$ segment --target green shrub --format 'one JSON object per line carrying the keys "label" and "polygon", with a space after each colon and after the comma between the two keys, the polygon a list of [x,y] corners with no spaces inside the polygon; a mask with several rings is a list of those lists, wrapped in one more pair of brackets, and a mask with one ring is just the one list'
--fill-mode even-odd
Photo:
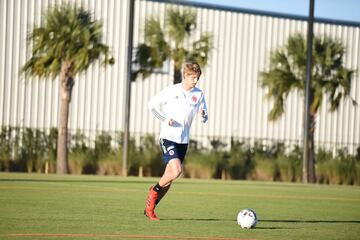
{"label": "green shrub", "polygon": [[12,152],[10,162],[10,171],[19,171],[21,172],[26,171],[26,157],[23,153],[22,145],[21,141],[22,137],[22,129],[18,127],[10,127],[12,130],[11,138],[10,142],[12,150]]}
{"label": "green shrub", "polygon": [[227,144],[223,142],[219,139],[213,138],[215,139],[210,140],[210,145],[211,143],[212,149],[210,150],[210,154],[209,161],[214,163],[215,168],[214,169],[213,178],[224,179],[229,178],[228,175],[229,170],[230,166],[229,163],[230,157],[229,153],[225,151]]}
{"label": "green shrub", "polygon": [[50,128],[49,132],[45,137],[45,173],[55,173],[56,171],[57,148],[57,144],[58,132],[57,128],[53,128]]}
{"label": "green shrub", "polygon": [[[123,133],[118,131],[113,139],[109,134],[101,133],[102,136],[98,136],[95,146],[96,150],[96,158],[95,162],[97,163],[97,174],[104,175],[123,175],[122,168],[123,165],[122,160],[122,155]],[[132,142],[131,144],[132,139],[130,137],[129,141],[128,162],[128,168],[131,167],[131,154]],[[99,151],[102,146],[107,152]],[[111,145],[113,141],[115,144]]]}
{"label": "green shrub", "polygon": [[254,145],[253,150],[255,166],[253,171],[250,177],[250,179],[256,180],[267,181],[273,181],[279,178],[280,173],[277,164],[276,157],[277,159],[277,154],[276,145],[274,146],[264,146],[263,144],[256,142]]}
{"label": "green shrub", "polygon": [[89,156],[91,155],[85,149],[82,151],[77,150],[69,153],[69,169],[71,174],[81,174],[84,172],[85,166],[87,166],[89,164],[90,160]]}
{"label": "green shrub", "polygon": [[185,160],[184,167],[184,177],[191,178],[205,179],[209,179],[213,177],[214,173],[214,170],[216,166],[216,158],[212,154],[208,152],[196,151],[192,149],[189,149],[188,153]]}
{"label": "green shrub", "polygon": [[358,169],[359,169],[358,166],[359,164],[356,158],[356,156],[350,155],[347,150],[347,149],[343,148],[345,149],[339,149],[337,155],[336,160],[338,163],[338,170],[339,180],[340,178],[339,184],[345,184],[352,185],[359,181],[358,178],[360,177]]}
{"label": "green shrub", "polygon": [[355,183],[356,185],[360,185],[360,145],[357,149],[355,157],[356,165],[356,169],[357,177]]}
{"label": "green shrub", "polygon": [[333,174],[335,177],[335,174],[334,170],[335,170],[334,166],[331,166],[331,164],[334,165],[334,161],[331,152],[326,150],[322,148],[319,148],[316,154],[316,171],[317,181],[320,183],[330,183],[330,180],[333,179]]}
{"label": "green shrub", "polygon": [[250,178],[254,169],[255,165],[254,160],[254,156],[250,145],[243,142],[238,142],[232,141],[231,146],[229,161],[229,169],[230,175],[232,179],[245,179]]}
{"label": "green shrub", "polygon": [[343,148],[344,149],[338,149],[335,156],[329,151],[323,149],[319,149],[316,156],[317,162],[317,177],[319,183],[342,184],[360,184],[360,163],[358,155],[350,155],[347,150]]}
{"label": "green shrub", "polygon": [[280,176],[281,181],[288,181],[294,182],[299,181],[301,180],[302,172],[302,149],[298,146],[294,146],[294,150],[293,148],[289,153],[285,153],[285,149],[286,148],[282,147],[280,152],[279,152],[276,160]]}
{"label": "green shrub", "polygon": [[[226,144],[217,138],[209,140],[212,148],[208,150],[200,149],[197,141],[190,141],[188,152],[184,165],[185,171],[185,177],[206,179],[215,178],[222,178],[282,181],[300,181],[302,170],[302,150],[298,145],[290,149],[282,143],[277,143],[270,145],[264,145],[257,142],[253,145],[247,143],[232,140],[230,150],[226,150]],[[56,166],[57,128],[52,128],[48,131],[40,129],[2,126],[0,130],[0,171],[55,172]],[[84,174],[122,175],[122,158],[123,132],[116,133],[114,140],[108,132],[101,132],[96,136],[94,147],[90,147],[89,140],[78,130],[72,137],[69,152],[69,164],[71,173]],[[349,154],[346,148],[338,149],[335,153],[319,148],[316,154],[316,174],[318,183],[333,184],[353,184],[360,185],[360,146],[354,154]],[[149,176],[161,176],[164,170],[164,166],[159,145],[153,135],[146,135],[140,138],[140,145],[138,146],[134,138],[129,138],[128,153],[128,175]]]}
{"label": "green shrub", "polygon": [[98,161],[97,174],[104,175],[122,175],[122,159],[121,152],[119,151],[117,151],[107,155],[106,158],[103,158]]}
{"label": "green shrub", "polygon": [[43,172],[45,164],[46,152],[46,139],[44,131],[34,128],[24,128],[22,134],[21,142],[22,156],[25,159],[27,172],[31,172],[34,171],[39,172]]}
{"label": "green shrub", "polygon": [[6,171],[6,172],[10,171],[11,153],[11,132],[9,127],[3,126],[2,125],[0,132],[0,171]]}
{"label": "green shrub", "polygon": [[[141,158],[141,156],[139,152],[139,148],[136,146],[136,142],[134,138],[130,138],[128,142],[128,160],[127,165],[128,163],[127,169],[128,175],[130,175],[134,176],[139,175],[139,169]],[[122,144],[121,146],[121,152],[123,151]],[[122,161],[122,155],[121,157],[121,163]]]}
{"label": "green shrub", "polygon": [[138,165],[139,169],[138,174],[140,176],[161,176],[163,173],[165,165],[164,164],[162,159],[162,155],[159,144],[153,135],[144,135],[140,140],[140,146],[138,155],[133,156],[134,159],[138,160]]}
{"label": "green shrub", "polygon": [[100,134],[96,135],[94,148],[89,151],[89,157],[84,167],[84,173],[89,174],[95,174],[97,171],[99,166],[99,162],[106,162],[111,159],[113,159],[114,151],[112,147],[111,148],[111,143],[112,139],[109,133],[102,131]]}
{"label": "green shrub", "polygon": [[70,173],[75,174],[82,174],[86,165],[89,163],[91,157],[90,153],[90,149],[87,147],[86,140],[87,140],[84,134],[81,133],[81,131],[77,130],[75,134],[71,136],[71,146],[69,150],[69,157],[68,155],[69,167]]}

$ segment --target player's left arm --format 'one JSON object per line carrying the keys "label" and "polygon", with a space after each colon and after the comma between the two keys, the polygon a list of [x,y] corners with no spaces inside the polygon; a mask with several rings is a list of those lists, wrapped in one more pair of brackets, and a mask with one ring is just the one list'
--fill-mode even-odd
{"label": "player's left arm", "polygon": [[202,119],[200,120],[204,123],[207,122],[208,118],[208,111],[204,95],[203,94],[200,100],[199,109],[199,111],[198,111]]}

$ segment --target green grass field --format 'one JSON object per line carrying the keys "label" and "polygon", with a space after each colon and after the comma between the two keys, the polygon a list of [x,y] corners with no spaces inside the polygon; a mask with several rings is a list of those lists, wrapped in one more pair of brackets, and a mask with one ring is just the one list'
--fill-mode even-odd
{"label": "green grass field", "polygon": [[[143,215],[145,200],[149,186],[159,180],[150,178],[87,176],[67,176],[0,173],[0,239],[211,239],[347,239],[360,239],[360,188],[351,186],[306,185],[298,184],[241,181],[201,180],[180,179],[174,183],[167,196],[158,207],[157,213],[161,220],[157,222],[148,221]],[[236,224],[236,217],[239,210],[246,207],[253,208],[257,213],[260,220],[256,228],[248,230],[242,229]]]}

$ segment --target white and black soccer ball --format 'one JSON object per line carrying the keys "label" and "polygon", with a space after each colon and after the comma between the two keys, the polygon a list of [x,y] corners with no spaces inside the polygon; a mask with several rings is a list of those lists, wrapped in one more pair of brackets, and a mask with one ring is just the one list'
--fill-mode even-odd
{"label": "white and black soccer ball", "polygon": [[255,211],[251,209],[247,208],[242,210],[238,213],[237,220],[237,222],[241,227],[242,228],[250,229],[255,227],[258,221],[258,219]]}

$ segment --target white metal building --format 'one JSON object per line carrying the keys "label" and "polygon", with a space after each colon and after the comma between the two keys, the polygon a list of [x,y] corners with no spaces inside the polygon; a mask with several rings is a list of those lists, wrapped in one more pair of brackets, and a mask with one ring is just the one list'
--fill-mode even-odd
{"label": "white metal building", "polygon": [[[214,46],[209,63],[205,69],[199,85],[205,92],[209,109],[209,123],[203,126],[199,121],[195,121],[192,130],[192,137],[201,141],[206,145],[207,139],[215,137],[227,141],[232,137],[240,139],[265,140],[277,140],[292,143],[302,143],[303,98],[298,92],[289,96],[286,106],[286,112],[278,122],[267,121],[267,114],[271,108],[271,103],[264,99],[265,91],[259,87],[259,73],[266,69],[271,51],[284,44],[289,36],[295,33],[306,34],[307,28],[306,18],[290,15],[283,15],[242,9],[220,8],[210,5],[183,3],[179,1],[135,0],[134,46],[143,41],[144,22],[147,17],[154,16],[164,19],[165,9],[173,7],[178,8],[188,7],[197,12],[198,22],[198,32],[191,38],[196,39],[203,31],[212,33]],[[129,0],[77,0],[0,0],[0,125],[23,126],[42,128],[48,128],[57,126],[59,104],[58,90],[58,80],[37,80],[29,81],[19,74],[21,69],[32,50],[26,45],[26,36],[35,24],[39,25],[42,19],[41,13],[50,6],[70,1],[83,6],[94,13],[95,18],[103,20],[104,42],[110,46],[116,61],[114,65],[105,69],[95,64],[85,73],[76,77],[71,101],[69,128],[73,131],[80,128],[88,136],[92,136],[98,131],[122,131],[123,127],[124,101],[126,76],[127,38],[129,15]],[[348,146],[352,152],[360,143],[360,109],[352,105],[350,101],[345,101],[335,113],[328,113],[329,106],[325,101],[319,112],[316,131],[316,143],[327,147],[340,146]],[[132,134],[137,136],[147,133],[158,133],[160,125],[147,108],[147,102],[151,96],[172,82],[172,73],[168,72],[163,74],[154,74],[147,79],[132,83],[130,129]],[[353,82],[351,96],[360,104],[360,23],[316,19],[314,35],[325,35],[341,40],[347,48],[345,59],[346,66],[357,70],[356,77]]]}

